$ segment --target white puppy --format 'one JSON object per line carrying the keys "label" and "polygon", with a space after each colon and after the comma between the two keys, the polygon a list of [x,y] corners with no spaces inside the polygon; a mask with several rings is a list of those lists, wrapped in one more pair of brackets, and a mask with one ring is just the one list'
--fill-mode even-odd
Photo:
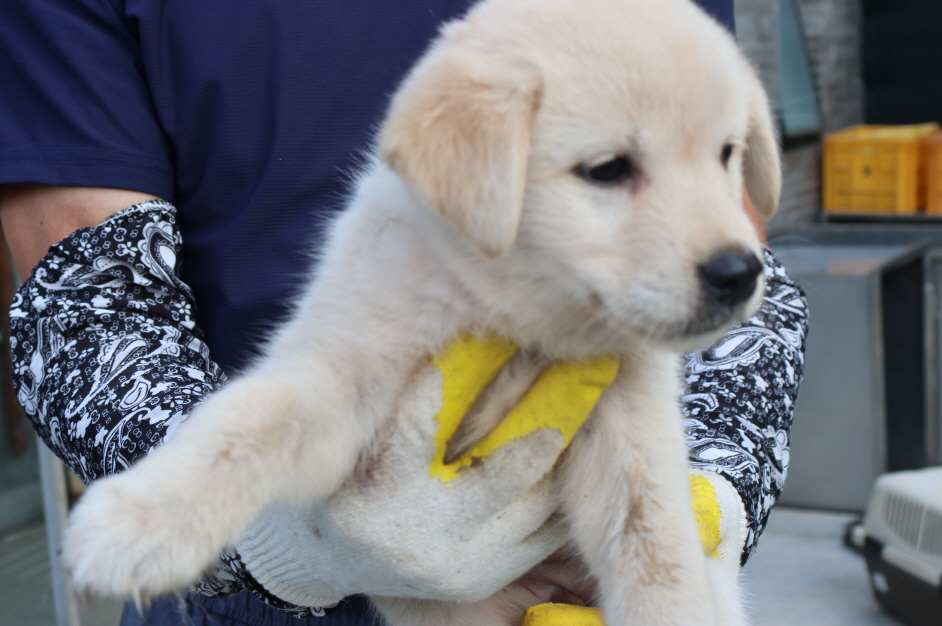
{"label": "white puppy", "polygon": [[[598,581],[609,626],[742,624],[735,568],[704,557],[688,502],[686,454],[677,399],[679,388],[677,349],[708,343],[756,307],[762,295],[760,243],[742,207],[744,185],[762,214],[772,214],[780,191],[780,164],[767,102],[758,80],[728,33],[688,0],[485,0],[463,20],[448,25],[396,94],[379,138],[379,156],[360,179],[348,209],[337,221],[317,271],[292,320],[275,334],[264,356],[250,371],[200,406],[174,437],[128,471],[93,484],[75,512],[67,540],[67,553],[77,584],[108,594],[157,595],[194,581],[222,547],[235,544],[262,509],[274,502],[326,499],[349,475],[419,366],[459,333],[494,333],[548,359],[583,359],[613,354],[621,360],[617,376],[556,469],[555,479],[573,540]],[[396,624],[435,624],[443,614],[426,602],[376,599],[382,611]],[[492,615],[474,604],[450,613],[448,622],[492,624]]]}

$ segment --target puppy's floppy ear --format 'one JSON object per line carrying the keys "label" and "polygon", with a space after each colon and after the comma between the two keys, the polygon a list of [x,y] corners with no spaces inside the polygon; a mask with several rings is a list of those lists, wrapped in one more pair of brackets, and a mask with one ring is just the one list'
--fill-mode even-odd
{"label": "puppy's floppy ear", "polygon": [[383,158],[427,204],[450,222],[488,257],[498,257],[510,247],[516,236],[521,213],[532,119],[540,99],[542,80],[536,68],[526,62],[514,63],[496,59],[479,45],[454,36],[454,30],[440,40],[408,77],[394,98],[380,138],[380,147]]}
{"label": "puppy's floppy ear", "polygon": [[750,197],[760,214],[766,218],[771,217],[778,206],[782,183],[782,167],[776,132],[766,95],[758,79],[753,77],[750,96],[750,119],[744,163],[744,175],[746,187]]}

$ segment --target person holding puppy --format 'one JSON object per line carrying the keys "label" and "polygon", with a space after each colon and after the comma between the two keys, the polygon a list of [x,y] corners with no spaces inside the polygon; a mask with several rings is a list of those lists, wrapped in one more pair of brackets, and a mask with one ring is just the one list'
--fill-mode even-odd
{"label": "person holding puppy", "polygon": [[[34,0],[8,3],[2,10],[0,52],[6,94],[0,98],[0,218],[24,284],[12,308],[14,367],[20,400],[43,439],[86,481],[120,471],[172,433],[194,405],[252,359],[252,347],[281,318],[310,261],[306,256],[340,202],[349,175],[391,91],[443,21],[466,10],[468,2],[369,3],[178,6],[150,0],[119,4]],[[550,500],[536,488],[540,477],[524,471],[528,438],[502,459],[508,497],[501,508],[459,514],[467,501],[488,501],[490,486],[469,472],[454,489],[437,489],[426,464],[435,415],[409,415],[406,420],[425,437],[394,442],[404,460],[392,466],[367,464],[367,480],[389,493],[385,501],[348,499],[347,519],[368,519],[371,506],[394,512],[416,533],[409,540],[385,541],[381,526],[319,525],[301,539],[294,531],[305,523],[276,512],[261,521],[239,549],[264,552],[250,569],[237,549],[221,556],[219,566],[179,608],[176,599],[159,599],[142,616],[129,607],[121,623],[163,625],[211,615],[230,624],[287,623],[290,615],[342,624],[372,620],[358,593],[427,597],[474,597],[522,564],[539,564],[516,582],[533,601],[591,602],[592,587],[570,555],[554,553]],[[688,393],[684,399],[695,472],[690,482],[702,512],[705,549],[720,558],[744,561],[753,548],[784,479],[791,409],[800,379],[806,311],[800,292],[767,254],[767,293],[761,312],[736,330],[734,359],[719,347],[688,357]],[[423,502],[397,500],[392,478],[417,484]],[[517,540],[506,519],[546,531],[539,542]],[[704,2],[704,6],[732,28],[732,2]],[[422,555],[423,576],[418,580],[401,565],[405,556]],[[457,590],[449,584],[459,566],[469,585]],[[540,460],[551,467],[562,447]],[[343,518],[328,506],[328,519]]]}

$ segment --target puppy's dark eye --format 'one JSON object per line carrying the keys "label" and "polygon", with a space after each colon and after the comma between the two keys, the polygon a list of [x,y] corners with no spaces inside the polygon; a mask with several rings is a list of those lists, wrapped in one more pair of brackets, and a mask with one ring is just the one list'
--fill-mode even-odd
{"label": "puppy's dark eye", "polygon": [[583,164],[578,167],[578,172],[581,177],[593,183],[603,185],[613,185],[632,177],[635,173],[635,169],[631,161],[626,156],[617,156],[604,162],[595,164]]}
{"label": "puppy's dark eye", "polygon": [[733,144],[728,144],[723,147],[721,154],[721,160],[724,167],[727,167],[733,152]]}

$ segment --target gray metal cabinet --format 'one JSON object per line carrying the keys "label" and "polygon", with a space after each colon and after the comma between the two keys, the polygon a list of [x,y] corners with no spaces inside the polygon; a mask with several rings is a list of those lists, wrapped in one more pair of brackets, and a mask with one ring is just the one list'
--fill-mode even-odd
{"label": "gray metal cabinet", "polygon": [[791,446],[791,462],[782,502],[792,505],[841,510],[862,510],[866,505],[872,483],[883,471],[925,466],[932,454],[927,442],[934,424],[930,394],[934,357],[925,340],[931,330],[926,311],[926,245],[823,245],[792,239],[772,245],[775,252],[797,282],[805,289],[809,301],[811,328],[807,343],[805,376],[796,409]]}

